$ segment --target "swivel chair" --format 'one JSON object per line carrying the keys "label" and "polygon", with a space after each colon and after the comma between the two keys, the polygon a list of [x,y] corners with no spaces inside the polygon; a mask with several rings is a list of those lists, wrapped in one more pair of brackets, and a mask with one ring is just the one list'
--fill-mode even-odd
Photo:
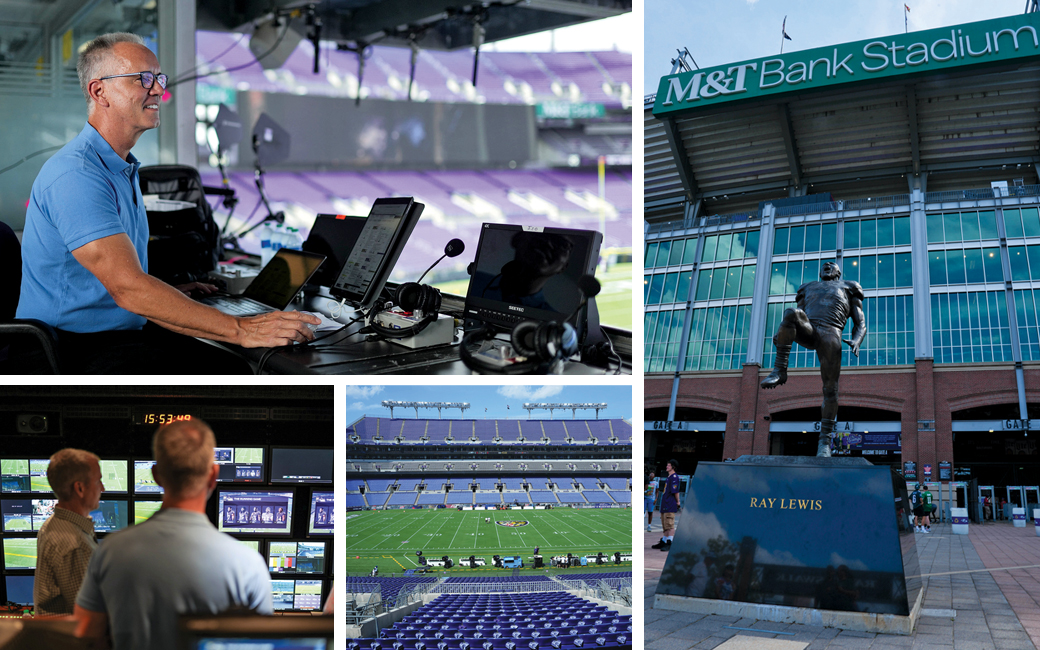
{"label": "swivel chair", "polygon": [[50,325],[35,319],[16,319],[15,315],[19,299],[21,276],[21,252],[20,243],[15,233],[7,224],[0,222],[0,278],[7,277],[8,281],[0,281],[0,374],[58,374],[60,370],[57,348],[57,334]]}

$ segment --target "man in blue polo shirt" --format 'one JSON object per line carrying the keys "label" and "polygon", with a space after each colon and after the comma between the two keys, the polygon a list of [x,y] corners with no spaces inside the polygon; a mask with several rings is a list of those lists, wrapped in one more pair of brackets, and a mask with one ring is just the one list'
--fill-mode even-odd
{"label": "man in blue polo shirt", "polygon": [[663,490],[660,509],[663,531],[663,536],[659,542],[651,547],[665,552],[669,551],[673,540],[675,529],[675,517],[680,508],[680,478],[677,473],[677,461],[673,459],[666,464],[667,479]]}
{"label": "man in blue polo shirt", "polygon": [[[195,355],[210,348],[185,337],[169,335],[166,331],[251,347],[268,347],[313,339],[307,323],[318,324],[318,318],[291,311],[244,318],[232,317],[190,299],[185,293],[209,290],[197,284],[174,288],[147,274],[148,225],[138,178],[139,161],[129,152],[143,133],[159,125],[160,102],[168,82],[151,50],[134,34],[119,33],[100,36],[87,44],[79,56],[77,70],[88,108],[87,122],[82,132],[45,163],[32,187],[22,239],[23,275],[17,317],[39,319],[57,328],[65,372],[105,373],[204,372]],[[164,329],[145,327],[147,320]]]}

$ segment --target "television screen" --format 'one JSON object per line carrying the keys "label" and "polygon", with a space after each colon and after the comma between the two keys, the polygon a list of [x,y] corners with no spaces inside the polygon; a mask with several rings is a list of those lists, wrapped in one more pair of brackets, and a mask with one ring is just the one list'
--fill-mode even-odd
{"label": "television screen", "polygon": [[290,491],[264,490],[244,491],[221,490],[218,494],[218,529],[223,532],[232,533],[275,535],[291,535],[294,493]]}
{"label": "television screen", "polygon": [[162,501],[135,501],[133,506],[134,514],[134,525],[140,524],[147,520],[162,507]]}
{"label": "television screen", "polygon": [[156,483],[152,474],[152,468],[155,464],[155,460],[134,460],[134,492],[140,494],[161,494],[164,492],[163,488]]}
{"label": "television screen", "polygon": [[89,513],[94,522],[94,528],[96,533],[104,533],[117,531],[127,527],[129,522],[128,519],[129,505],[128,501],[101,500],[97,509]]}
{"label": "television screen", "polygon": [[2,539],[3,544],[4,566],[7,570],[14,569],[36,569],[37,545],[37,541],[35,537],[31,538],[9,538]]}
{"label": "television screen", "polygon": [[6,576],[5,580],[6,584],[7,601],[20,605],[26,606],[33,604],[34,581],[34,576],[30,575],[22,575],[20,576]]}
{"label": "television screen", "polygon": [[273,447],[271,454],[271,483],[314,483],[333,484],[333,449],[312,449]]}
{"label": "television screen", "polygon": [[324,574],[325,552],[325,542],[284,542],[272,541],[269,545],[269,556],[268,561],[271,573]]}
{"label": "television screen", "polygon": [[50,493],[52,490],[46,474],[49,463],[49,458],[45,459],[29,459],[30,488],[33,493]]}
{"label": "television screen", "polygon": [[129,489],[128,476],[128,460],[101,460],[99,464],[102,474],[102,479],[106,492],[119,493],[127,493]]}
{"label": "television screen", "polygon": [[321,609],[322,580],[294,579],[272,579],[271,582],[274,607],[275,611],[284,610],[315,611]]}
{"label": "television screen", "polygon": [[55,499],[39,499],[23,500],[0,500],[0,509],[3,519],[3,532],[23,532],[38,531],[42,525],[53,513],[54,507],[57,502]]}
{"label": "television screen", "polygon": [[4,493],[26,493],[30,492],[30,486],[29,463],[27,459],[0,459],[0,490]]}
{"label": "television screen", "polygon": [[314,491],[311,497],[311,504],[309,516],[308,534],[313,535],[332,535],[334,532],[334,492],[322,492]]}
{"label": "television screen", "polygon": [[215,461],[219,468],[218,482],[264,482],[263,467],[264,447],[218,447],[214,449]]}
{"label": "television screen", "polygon": [[260,540],[238,540],[241,544],[245,546],[258,553],[260,552],[259,545],[260,547]]}

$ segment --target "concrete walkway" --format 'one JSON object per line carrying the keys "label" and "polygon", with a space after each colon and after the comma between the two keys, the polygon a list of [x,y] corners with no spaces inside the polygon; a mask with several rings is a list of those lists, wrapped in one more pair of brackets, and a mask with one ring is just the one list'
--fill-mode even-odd
{"label": "concrete walkway", "polygon": [[667,554],[649,547],[660,539],[660,532],[644,533],[644,598],[646,650],[674,650],[732,648],[747,646],[761,649],[802,646],[810,650],[829,648],[892,650],[900,647],[915,650],[1037,650],[1040,646],[1040,541],[1031,524],[1025,529],[1015,529],[1009,522],[970,525],[971,535],[953,535],[948,524],[933,525],[931,534],[916,534],[922,573],[926,576],[924,611],[912,636],[876,634],[712,615],[705,616],[653,609],[654,594]]}

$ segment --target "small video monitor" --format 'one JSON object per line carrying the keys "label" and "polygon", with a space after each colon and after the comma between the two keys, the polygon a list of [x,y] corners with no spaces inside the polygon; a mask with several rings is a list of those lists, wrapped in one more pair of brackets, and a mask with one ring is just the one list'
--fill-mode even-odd
{"label": "small video monitor", "polygon": [[235,534],[254,534],[287,536],[291,534],[292,526],[294,491],[270,490],[219,490],[218,495],[218,529],[223,532]]}
{"label": "small video monitor", "polygon": [[29,470],[29,463],[28,459],[0,459],[0,492],[7,493],[29,493],[31,490],[31,484]]}
{"label": "small video monitor", "polygon": [[315,611],[321,609],[322,580],[300,579],[272,579],[271,582],[274,610],[279,611]]}
{"label": "small video monitor", "polygon": [[260,551],[260,540],[237,540],[243,545],[258,553],[262,554]]}
{"label": "small video monitor", "polygon": [[16,533],[38,531],[43,524],[53,513],[57,499],[34,499],[28,500],[18,499],[6,500],[0,501],[0,512],[2,512],[3,522],[2,530],[6,533]]}
{"label": "small video monitor", "polygon": [[361,311],[369,311],[377,301],[425,206],[420,203],[415,203],[411,197],[381,198],[376,200],[336,280],[330,290],[333,295],[355,303]]}
{"label": "small video monitor", "polygon": [[8,570],[15,569],[35,569],[37,556],[37,539],[34,537],[20,538],[8,537],[2,540],[4,559],[4,568]]}
{"label": "small video monitor", "polygon": [[22,606],[29,606],[33,605],[34,599],[34,575],[9,575],[5,577],[7,601]]}
{"label": "small video monitor", "polygon": [[107,500],[100,500],[98,509],[91,511],[90,515],[94,522],[94,528],[96,533],[104,533],[113,532],[126,528],[129,524],[129,502],[125,501]]}
{"label": "small video monitor", "polygon": [[309,514],[308,535],[333,535],[335,526],[334,515],[334,492],[316,491],[311,494],[311,505]]}
{"label": "small video monitor", "polygon": [[[465,303],[466,317],[502,328],[512,328],[516,323],[524,320],[561,322],[571,319],[584,298],[579,284],[584,275],[594,275],[602,242],[602,234],[596,231],[484,223],[482,229]],[[580,332],[583,328],[583,322],[575,325]]]}
{"label": "small video monitor", "polygon": [[134,460],[134,490],[135,494],[164,494],[163,488],[156,483],[152,473],[152,469],[155,464],[155,460]]}
{"label": "small video monitor", "polygon": [[133,520],[135,525],[141,524],[149,519],[153,515],[161,509],[162,505],[162,501],[135,501],[133,505]]}
{"label": "small video monitor", "polygon": [[334,456],[332,448],[307,448],[273,447],[271,451],[271,483],[310,483],[333,484],[333,477]]}
{"label": "small video monitor", "polygon": [[260,483],[264,481],[264,447],[218,447],[214,449],[215,463],[219,466],[218,482],[241,483]]}
{"label": "small video monitor", "polygon": [[128,460],[108,460],[102,459],[99,464],[102,474],[102,481],[105,488],[105,492],[114,493],[125,494],[129,492],[128,472]]}
{"label": "small video monitor", "polygon": [[268,552],[268,562],[271,573],[298,574],[324,574],[326,541],[292,542],[270,541]]}
{"label": "small video monitor", "polygon": [[49,465],[49,458],[44,459],[29,459],[30,490],[34,493],[50,493],[53,491],[49,483],[47,476],[47,469]]}
{"label": "small video monitor", "polygon": [[362,232],[366,219],[358,216],[318,214],[303,245],[303,250],[327,256],[326,261],[311,278],[311,283],[319,286],[330,287],[335,283],[349,255]]}

